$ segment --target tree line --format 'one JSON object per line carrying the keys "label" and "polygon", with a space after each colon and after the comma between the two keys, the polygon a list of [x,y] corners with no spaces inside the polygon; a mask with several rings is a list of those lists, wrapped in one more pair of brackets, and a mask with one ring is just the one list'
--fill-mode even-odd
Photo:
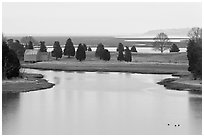
{"label": "tree line", "polygon": [[[24,53],[26,49],[33,49],[34,47],[35,40],[32,40],[32,37],[29,37],[30,42],[27,38],[25,43],[21,44],[18,40],[13,41],[13,39],[9,39],[7,40],[2,34],[2,76],[5,78],[10,78],[14,77],[19,76],[20,62],[19,60],[22,60]],[[188,33],[189,39],[187,43],[187,56],[189,63],[188,71],[190,71],[193,75],[194,79],[198,78],[202,79],[202,29],[200,28],[192,28],[190,32]],[[75,56],[77,60],[82,61],[86,59],[86,51],[92,51],[91,47],[87,48],[86,44],[82,43],[79,44],[76,53],[75,50],[74,45],[71,39],[69,38],[66,42],[64,52],[62,52],[62,49],[59,42],[57,41],[54,42],[53,47],[52,56],[57,58],[55,59],[61,58],[63,54],[69,58]],[[122,43],[119,43],[117,50],[118,54],[117,59],[118,61],[122,61],[131,62],[132,60],[132,52],[137,52],[137,51],[134,45],[130,50],[128,46],[124,47]],[[168,49],[169,44],[169,40],[168,36],[164,33],[159,33],[155,38],[154,48],[161,51],[161,53],[167,49]],[[106,50],[104,46],[102,43],[99,43],[95,52],[95,57],[96,57],[102,60],[108,61],[111,59],[111,55],[107,48]],[[46,49],[45,41],[40,41],[39,43],[41,52],[47,52],[47,47]],[[172,44],[171,49],[170,47],[170,52],[179,52],[179,49],[176,44]]]}
{"label": "tree line", "polygon": [[[64,52],[63,52],[61,47],[59,41],[55,41],[53,47],[52,56],[56,58],[56,60],[63,57],[62,56],[63,54],[69,58],[75,56],[77,60],[82,61],[86,59],[86,51],[92,51],[91,47],[89,47],[87,48],[86,44],[82,43],[79,44],[76,52],[74,46],[74,45],[71,39],[69,38],[68,38],[65,45]],[[131,62],[132,60],[132,56],[131,52],[137,52],[137,51],[134,45],[131,49],[131,51],[126,45],[125,50],[122,43],[119,43],[117,50],[118,51],[118,55],[117,60],[122,61]],[[101,60],[108,61],[111,59],[111,55],[107,48],[106,50],[104,46],[102,43],[99,43],[95,52],[95,57],[100,59]],[[124,51],[124,55],[123,53]]]}

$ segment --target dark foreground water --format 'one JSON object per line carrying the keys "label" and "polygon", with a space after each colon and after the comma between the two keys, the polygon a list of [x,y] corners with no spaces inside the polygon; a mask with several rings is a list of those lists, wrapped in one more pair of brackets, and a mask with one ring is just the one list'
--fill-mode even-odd
{"label": "dark foreground water", "polygon": [[26,72],[35,72],[44,74],[46,79],[57,84],[54,88],[32,92],[9,95],[3,95],[2,126],[3,130],[3,134],[201,134],[202,130],[202,100],[201,95],[194,95],[184,91],[167,90],[163,86],[155,84],[160,80],[172,76],[168,75],[134,74],[122,73],[106,73],[86,72],[82,73],[72,72],[58,72],[50,71],[28,70],[27,68]]}

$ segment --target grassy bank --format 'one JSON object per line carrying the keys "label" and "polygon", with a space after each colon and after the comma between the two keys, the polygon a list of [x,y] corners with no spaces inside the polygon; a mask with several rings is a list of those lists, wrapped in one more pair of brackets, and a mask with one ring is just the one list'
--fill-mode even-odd
{"label": "grassy bank", "polygon": [[26,92],[33,91],[37,90],[50,88],[54,86],[54,84],[48,82],[47,80],[43,79],[42,80],[43,76],[40,74],[32,74],[24,73],[21,78],[6,79],[2,80],[2,93],[4,94],[13,93]]}
{"label": "grassy bank", "polygon": [[87,57],[86,60],[82,62],[77,61],[74,57],[70,58],[64,57],[63,58],[58,60],[54,60],[54,58],[47,62],[29,63],[22,63],[22,67],[27,68],[43,69],[48,70],[54,70],[75,71],[95,71],[116,72],[123,72],[142,73],[163,74],[183,73],[187,72],[188,65],[187,64],[187,60],[186,53],[175,53],[161,54],[133,53],[132,58],[133,61],[128,63],[123,61],[122,62],[118,61],[117,60],[117,52],[111,52],[111,60],[109,61],[105,61],[95,58],[94,53],[95,52],[88,52],[86,53]]}
{"label": "grassy bank", "polygon": [[28,63],[23,62],[22,65],[23,68],[28,68],[48,70],[65,71],[77,71],[100,72],[126,72],[131,73],[154,74],[171,74],[175,76],[179,76],[180,78],[173,81],[165,81],[158,83],[165,86],[170,89],[183,90],[197,91],[201,92],[202,90],[201,81],[196,81],[197,85],[195,84],[193,80],[189,79],[188,80],[185,78],[189,78],[190,74],[188,71],[188,62],[186,53],[166,53],[162,54],[140,53],[133,53],[132,58],[133,62],[127,62],[129,63],[122,61],[123,62],[117,61],[117,52],[111,52],[111,60],[109,61],[105,61],[95,58],[94,53],[95,52],[88,52],[86,53],[87,57],[86,60],[82,62],[77,61],[74,57],[70,58],[68,58],[65,56],[58,60],[56,60],[53,58],[49,61],[46,62]]}

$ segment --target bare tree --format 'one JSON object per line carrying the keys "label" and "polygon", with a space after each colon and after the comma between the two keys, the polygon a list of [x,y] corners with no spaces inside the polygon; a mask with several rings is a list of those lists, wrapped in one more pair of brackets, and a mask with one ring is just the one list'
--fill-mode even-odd
{"label": "bare tree", "polygon": [[154,41],[153,46],[155,50],[157,50],[161,51],[162,54],[163,52],[164,51],[170,48],[170,45],[171,43],[168,37],[165,33],[161,32],[163,33],[159,33],[154,39]]}
{"label": "bare tree", "polygon": [[202,28],[196,27],[192,28],[188,33],[188,35],[190,39],[196,41],[194,42],[198,43],[199,46],[203,45],[202,44],[201,40],[202,42]]}
{"label": "bare tree", "polygon": [[30,40],[34,45],[38,45],[38,41],[36,40],[31,36],[24,36],[26,37],[22,37],[20,41],[22,41],[20,42],[26,45],[29,45]]}

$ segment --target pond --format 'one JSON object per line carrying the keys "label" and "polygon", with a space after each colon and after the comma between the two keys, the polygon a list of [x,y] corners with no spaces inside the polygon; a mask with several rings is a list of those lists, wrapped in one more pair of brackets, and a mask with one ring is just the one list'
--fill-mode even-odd
{"label": "pond", "polygon": [[167,90],[162,86],[155,83],[165,78],[170,78],[170,75],[137,74],[135,73],[119,73],[113,72],[109,73],[95,72],[75,72],[53,71],[46,71],[29,69],[25,69],[26,72],[39,73],[43,74],[47,80],[56,84],[53,88],[49,89],[17,94],[3,95],[2,112],[2,125],[3,134],[77,134],[118,134],[183,134],[202,134],[202,96],[191,94],[186,91]]}

